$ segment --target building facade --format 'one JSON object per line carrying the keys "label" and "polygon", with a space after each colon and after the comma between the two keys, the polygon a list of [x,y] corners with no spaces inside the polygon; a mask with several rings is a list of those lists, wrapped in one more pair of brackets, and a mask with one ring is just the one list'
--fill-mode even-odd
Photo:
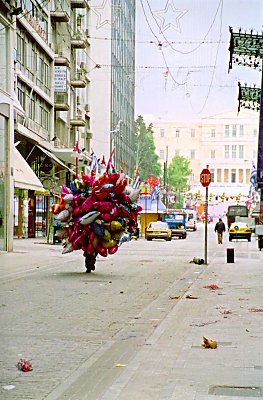
{"label": "building facade", "polygon": [[116,0],[108,1],[94,0],[91,5],[92,21],[90,28],[91,36],[91,58],[93,62],[93,68],[91,72],[92,114],[92,148],[98,157],[108,158],[114,148],[114,162],[117,169],[123,168],[128,175],[133,174],[134,164],[132,145],[135,131],[134,116],[135,51],[135,0]]}
{"label": "building facade", "polygon": [[212,175],[212,181],[208,189],[216,195],[224,195],[229,196],[241,194],[247,196],[249,192],[250,184],[250,177],[253,161],[256,165],[257,155],[258,131],[259,127],[258,118],[258,113],[254,111],[242,109],[238,115],[236,111],[225,112],[204,118],[199,121],[182,122],[178,121],[150,120],[146,122],[153,122],[154,138],[157,152],[161,164],[167,159],[169,166],[174,155],[178,154],[190,160],[190,167],[192,171],[189,181],[190,191],[203,193],[203,189],[200,183],[200,174],[203,168],[209,165],[209,169]]}
{"label": "building facade", "polygon": [[[47,235],[52,222],[50,207],[59,193],[61,183],[69,184],[72,179],[79,177],[81,171],[89,172],[92,151],[96,153],[97,157],[109,157],[112,149],[116,148],[114,161],[117,168],[124,167],[126,173],[132,171],[132,160],[131,145],[134,132],[134,61],[135,1],[94,1],[91,8],[89,0],[0,0],[0,36],[2,53],[6,56],[1,59],[0,110],[0,185],[4,188],[0,196],[0,250],[12,250],[12,237],[33,237]],[[106,25],[107,34],[105,39],[103,30]]]}

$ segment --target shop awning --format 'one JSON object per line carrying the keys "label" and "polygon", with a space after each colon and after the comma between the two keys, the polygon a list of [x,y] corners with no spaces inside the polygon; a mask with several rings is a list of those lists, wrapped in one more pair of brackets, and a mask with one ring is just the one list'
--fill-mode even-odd
{"label": "shop awning", "polygon": [[46,149],[39,145],[37,145],[38,148],[49,157],[57,164],[66,169],[73,174],[75,174],[76,173],[65,164],[55,155],[50,151]]}
{"label": "shop awning", "polygon": [[[77,156],[76,153],[74,153],[73,149],[65,148],[54,148],[54,153],[58,156],[64,161],[68,163],[75,164],[76,156]],[[91,157],[85,152],[81,152],[78,156],[80,163],[81,161],[81,160],[90,162],[91,161]]]}
{"label": "shop awning", "polygon": [[45,190],[41,182],[29,165],[23,157],[16,147],[14,149],[14,184],[15,188],[17,188],[29,190],[36,190],[41,192],[45,192]]}

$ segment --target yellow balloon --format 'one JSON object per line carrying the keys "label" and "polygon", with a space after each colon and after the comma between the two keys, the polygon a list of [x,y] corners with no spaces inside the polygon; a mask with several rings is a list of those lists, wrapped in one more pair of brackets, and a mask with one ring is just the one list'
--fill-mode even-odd
{"label": "yellow balloon", "polygon": [[104,235],[103,239],[107,241],[109,241],[111,239],[111,235],[109,231],[105,229],[104,231]]}
{"label": "yellow balloon", "polygon": [[93,249],[94,248],[96,248],[99,242],[99,240],[97,236],[95,236],[92,242]]}
{"label": "yellow balloon", "polygon": [[123,228],[121,223],[117,221],[113,221],[110,223],[105,224],[105,226],[107,226],[109,231],[114,232],[116,232],[122,230]]}
{"label": "yellow balloon", "polygon": [[105,248],[109,248],[115,246],[117,242],[115,240],[111,239],[108,241],[102,241],[102,246]]}

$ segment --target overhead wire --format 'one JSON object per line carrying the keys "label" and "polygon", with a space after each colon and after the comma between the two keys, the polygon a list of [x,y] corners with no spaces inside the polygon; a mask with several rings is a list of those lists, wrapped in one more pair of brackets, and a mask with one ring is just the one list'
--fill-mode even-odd
{"label": "overhead wire", "polygon": [[223,11],[223,0],[220,0],[219,5],[221,5],[220,14],[220,18],[219,37],[219,42],[217,46],[215,61],[214,65],[215,65],[213,70],[209,87],[208,92],[203,105],[199,111],[196,113],[201,114],[204,109],[206,105],[211,92],[211,90],[214,79],[218,57],[220,44],[222,35],[222,29]]}

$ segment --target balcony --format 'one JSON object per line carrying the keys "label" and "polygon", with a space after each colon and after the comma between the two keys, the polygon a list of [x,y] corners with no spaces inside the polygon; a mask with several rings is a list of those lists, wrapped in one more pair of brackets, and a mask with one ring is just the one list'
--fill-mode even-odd
{"label": "balcony", "polygon": [[86,124],[84,116],[81,114],[77,114],[77,115],[73,117],[70,121],[71,128],[72,127],[85,127]]}
{"label": "balcony", "polygon": [[68,93],[64,92],[60,93],[59,92],[55,92],[54,103],[54,107],[56,111],[68,111],[69,109],[69,104]]}
{"label": "balcony", "polygon": [[71,47],[77,49],[82,49],[86,48],[88,44],[85,35],[81,33],[76,33],[71,39]]}
{"label": "balcony", "polygon": [[89,5],[87,0],[71,0],[71,7],[72,9],[77,8],[89,8]]}
{"label": "balcony", "polygon": [[87,84],[87,80],[86,79],[85,74],[82,70],[81,72],[77,72],[76,75],[75,75],[71,78],[71,82],[70,82],[72,87],[77,88],[85,88]]}
{"label": "balcony", "polygon": [[69,20],[69,16],[67,12],[63,10],[55,10],[50,12],[50,17],[52,22],[68,22]]}
{"label": "balcony", "polygon": [[69,59],[64,55],[62,54],[64,53],[58,53],[60,54],[56,54],[54,60],[54,65],[61,66],[65,66],[69,67],[70,63]]}

